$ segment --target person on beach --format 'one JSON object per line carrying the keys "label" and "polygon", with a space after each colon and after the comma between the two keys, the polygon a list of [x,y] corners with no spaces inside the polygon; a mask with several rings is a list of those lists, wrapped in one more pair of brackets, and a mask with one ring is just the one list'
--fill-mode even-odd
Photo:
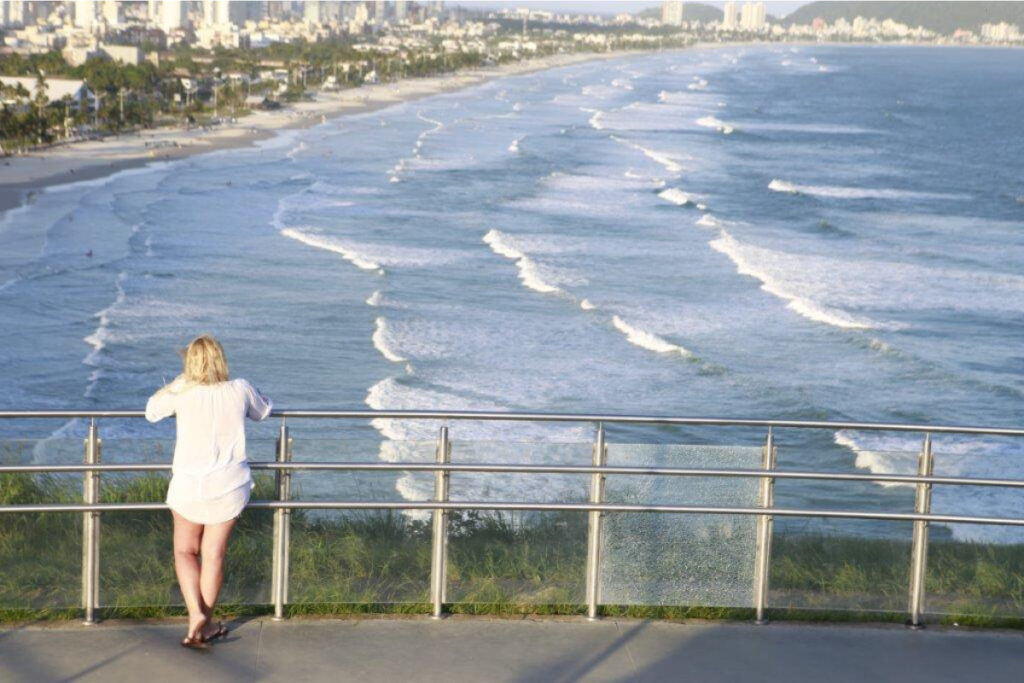
{"label": "person on beach", "polygon": [[246,452],[244,419],[263,420],[271,413],[272,403],[244,379],[229,380],[227,363],[221,344],[212,336],[201,336],[191,341],[183,353],[183,372],[149,398],[145,410],[147,421],[156,422],[172,415],[176,417],[176,439],[170,483],[166,500],[172,512],[174,523],[173,545],[175,570],[189,616],[189,629],[181,645],[194,648],[205,648],[210,641],[226,636],[229,629],[222,623],[213,625],[213,612],[223,580],[223,562],[230,533],[249,499],[252,483]]}

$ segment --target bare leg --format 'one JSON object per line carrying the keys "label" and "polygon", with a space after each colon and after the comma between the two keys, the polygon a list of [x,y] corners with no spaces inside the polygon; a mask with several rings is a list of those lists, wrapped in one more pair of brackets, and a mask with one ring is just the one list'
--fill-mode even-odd
{"label": "bare leg", "polygon": [[206,624],[202,634],[204,638],[215,630],[212,623],[212,616],[223,580],[223,563],[229,538],[236,521],[234,519],[227,522],[205,526],[201,541],[201,554],[202,560],[201,567],[200,586],[202,602],[205,607]]}
{"label": "bare leg", "polygon": [[172,512],[174,520],[174,562],[179,585],[189,613],[188,637],[197,637],[207,622],[207,611],[203,602],[200,584],[200,573],[199,554],[204,533],[203,525],[193,523],[183,517],[176,512]]}

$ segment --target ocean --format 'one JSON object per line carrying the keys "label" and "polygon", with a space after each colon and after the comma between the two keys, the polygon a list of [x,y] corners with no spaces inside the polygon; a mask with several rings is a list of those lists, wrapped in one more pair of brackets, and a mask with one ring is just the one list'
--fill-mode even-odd
{"label": "ocean", "polygon": [[[281,134],[258,145],[119,172],[107,178],[48,188],[0,219],[0,370],[8,409],[135,409],[180,367],[175,351],[198,333],[213,333],[224,342],[233,374],[248,377],[283,408],[464,409],[1019,425],[1024,414],[1024,140],[1024,71],[1018,50],[779,45],[677,51],[594,62],[518,76]],[[921,435],[783,430],[777,435],[780,468],[914,472]],[[432,459],[438,424],[377,420],[371,425],[294,421],[296,458]],[[452,423],[453,459],[587,461],[594,426],[487,423]],[[944,436],[935,438],[936,473],[1024,477],[1024,448],[1010,440]],[[780,482],[776,503],[912,510],[912,487]],[[585,495],[585,481],[568,477],[489,479],[463,475],[453,496],[535,499]],[[83,421],[0,424],[4,439],[31,439],[30,458],[55,462],[80,459]],[[708,428],[623,429],[609,426],[609,442],[759,445],[764,430]],[[106,460],[167,458],[142,443],[173,438],[173,424],[101,421]],[[935,488],[933,511],[999,515],[1019,504],[1012,490]],[[431,476],[372,477],[379,496],[430,497]],[[363,477],[309,478],[309,495],[339,498],[362,489]],[[961,526],[952,535],[979,540],[1021,540],[1014,530]],[[275,424],[254,427],[252,458],[270,458]]]}

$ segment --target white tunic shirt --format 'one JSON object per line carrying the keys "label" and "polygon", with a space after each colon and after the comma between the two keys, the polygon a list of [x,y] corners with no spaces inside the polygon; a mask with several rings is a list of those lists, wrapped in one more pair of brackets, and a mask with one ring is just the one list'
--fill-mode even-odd
{"label": "white tunic shirt", "polygon": [[252,485],[246,454],[244,419],[263,420],[271,413],[272,403],[243,378],[209,385],[189,385],[179,378],[152,396],[146,404],[146,419],[153,423],[172,415],[176,416],[176,441],[172,467],[173,475],[167,499],[170,504],[213,500],[243,485]]}

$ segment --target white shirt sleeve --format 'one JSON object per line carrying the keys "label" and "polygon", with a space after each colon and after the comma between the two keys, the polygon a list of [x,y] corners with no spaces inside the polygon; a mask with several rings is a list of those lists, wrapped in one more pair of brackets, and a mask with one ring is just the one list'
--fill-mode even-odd
{"label": "white shirt sleeve", "polygon": [[165,418],[175,414],[175,400],[182,381],[179,377],[169,384],[164,386],[149,398],[146,405],[145,413],[146,419],[150,422],[157,422]]}
{"label": "white shirt sleeve", "polygon": [[272,401],[263,395],[246,380],[238,380],[244,391],[246,399],[246,413],[247,417],[255,421],[260,421],[266,419],[269,415],[272,409]]}

